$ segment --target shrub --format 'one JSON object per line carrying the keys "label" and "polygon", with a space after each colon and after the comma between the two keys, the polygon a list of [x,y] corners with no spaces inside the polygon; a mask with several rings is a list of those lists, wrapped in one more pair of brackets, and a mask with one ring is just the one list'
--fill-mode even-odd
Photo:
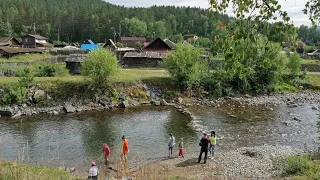
{"label": "shrub", "polygon": [[27,93],[27,89],[26,88],[21,86],[17,83],[11,85],[5,89],[5,93],[3,98],[2,101],[6,104],[22,104],[24,101]]}
{"label": "shrub", "polygon": [[108,79],[111,75],[115,74],[118,68],[117,59],[115,55],[110,51],[105,49],[97,49],[99,50],[91,51],[88,55],[88,56],[84,62],[83,63],[82,70],[82,74],[88,78],[90,81],[91,79],[91,84],[97,87],[103,87],[106,83]]}
{"label": "shrub", "polygon": [[284,171],[285,175],[302,175],[302,173],[311,169],[312,165],[312,163],[307,157],[303,156],[299,156],[295,157],[287,157],[285,161]]}
{"label": "shrub", "polygon": [[201,57],[202,53],[199,49],[186,46],[178,45],[175,51],[171,52],[168,56],[164,61],[165,66],[173,77],[173,79],[179,87],[184,88],[189,87],[196,86],[200,85],[200,83],[203,77],[207,74],[209,70],[208,67],[209,67],[207,61],[203,60],[202,55]]}
{"label": "shrub", "polygon": [[35,76],[40,77],[49,77],[64,76],[69,74],[68,70],[65,66],[65,63],[59,63],[55,64],[47,63],[38,63],[40,64],[36,64],[34,68],[36,68],[35,75]]}

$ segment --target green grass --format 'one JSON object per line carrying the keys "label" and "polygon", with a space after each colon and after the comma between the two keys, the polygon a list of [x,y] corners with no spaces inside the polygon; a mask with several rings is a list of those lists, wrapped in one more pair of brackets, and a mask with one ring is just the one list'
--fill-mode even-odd
{"label": "green grass", "polygon": [[17,62],[31,62],[45,58],[50,57],[51,57],[51,55],[47,53],[43,53],[45,54],[26,54],[14,56],[10,58],[6,58],[0,57],[0,63]]}
{"label": "green grass", "polygon": [[320,86],[320,74],[308,74],[307,77],[310,82],[313,86]]}
{"label": "green grass", "polygon": [[312,158],[311,154],[308,156],[291,156],[286,158],[285,161],[283,169],[283,176],[287,177],[291,177],[288,179],[320,179],[320,162],[316,159]]}
{"label": "green grass", "polygon": [[78,179],[78,178],[71,176],[68,172],[54,168],[42,166],[35,166],[23,164],[18,164],[4,161],[4,162],[0,161],[0,180],[23,180],[21,179],[28,180],[36,180],[34,179],[43,180],[54,180],[58,179],[69,180],[73,180]]}
{"label": "green grass", "polygon": [[319,64],[320,66],[320,60],[316,60],[306,59],[302,59],[302,64]]}
{"label": "green grass", "polygon": [[[163,81],[168,81],[169,78],[170,80],[170,76],[168,72],[164,70],[158,70],[130,69],[120,69],[118,73],[110,78],[110,83],[123,83],[127,84],[134,83],[139,80],[143,80],[152,81],[155,83],[159,82],[160,83]],[[78,75],[80,76],[75,76],[67,75],[69,76],[59,77],[35,77],[36,84],[37,83],[49,83],[53,84],[60,83],[80,83],[85,82],[85,77]],[[17,82],[19,78],[17,77],[0,77],[0,86],[8,85],[12,83]]]}

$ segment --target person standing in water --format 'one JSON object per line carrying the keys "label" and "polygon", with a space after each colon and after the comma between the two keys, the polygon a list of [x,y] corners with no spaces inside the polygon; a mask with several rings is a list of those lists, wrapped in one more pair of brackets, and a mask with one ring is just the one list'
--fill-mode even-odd
{"label": "person standing in water", "polygon": [[179,144],[179,152],[178,156],[182,156],[180,157],[184,158],[183,147],[183,138],[181,138]]}
{"label": "person standing in water", "polygon": [[211,136],[209,138],[210,142],[210,146],[209,150],[211,157],[212,160],[214,157],[214,151],[216,143],[216,138],[215,131],[211,131]]}
{"label": "person standing in water", "polygon": [[123,142],[122,151],[121,160],[122,160],[126,161],[127,159],[127,154],[129,150],[128,145],[128,141],[123,134],[122,138]]}
{"label": "person standing in water", "polygon": [[99,172],[97,167],[96,166],[96,162],[92,162],[91,165],[91,166],[88,171],[88,179],[98,179],[98,176]]}
{"label": "person standing in water", "polygon": [[175,145],[175,137],[171,134],[173,133],[168,134],[170,135],[168,142],[169,152],[169,157],[170,159],[173,155],[173,153],[172,152]]}
{"label": "person standing in water", "polygon": [[198,161],[198,163],[200,163],[202,156],[203,153],[205,153],[204,160],[204,164],[206,164],[207,156],[208,152],[208,148],[210,141],[208,138],[206,133],[204,133],[202,139],[200,141],[199,146],[201,146],[201,149]]}
{"label": "person standing in water", "polygon": [[110,156],[110,149],[108,145],[107,144],[103,144],[103,150],[102,150],[104,155],[105,163],[106,164],[107,164],[109,156]]}

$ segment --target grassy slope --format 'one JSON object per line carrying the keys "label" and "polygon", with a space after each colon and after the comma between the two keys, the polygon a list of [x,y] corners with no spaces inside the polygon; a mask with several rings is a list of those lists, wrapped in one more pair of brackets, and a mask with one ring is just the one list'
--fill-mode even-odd
{"label": "grassy slope", "polygon": [[320,66],[320,60],[314,60],[306,59],[302,59],[302,64],[319,64]]}
{"label": "grassy slope", "polygon": [[10,162],[0,161],[0,180],[20,180],[24,179],[25,180],[36,180],[34,179],[43,180],[53,180],[57,179],[70,180],[79,179],[77,178],[72,176],[68,173],[66,171],[55,169],[57,168],[53,168],[42,166],[33,166],[29,165],[12,163]]}
{"label": "grassy slope", "polygon": [[[170,79],[170,76],[168,72],[164,70],[160,70],[140,69],[120,69],[117,75],[111,77],[110,79],[110,83],[133,83],[139,80],[150,80],[159,81],[163,80]],[[82,76],[74,76],[68,75],[70,76],[62,77],[36,77],[35,80],[38,83],[51,83],[55,84],[56,83],[63,82],[80,83],[85,81],[85,78]],[[0,77],[0,86],[7,85],[11,84],[13,82],[17,82],[19,78],[15,77]]]}
{"label": "grassy slope", "polygon": [[318,74],[309,74],[307,75],[308,79],[312,84],[312,85],[316,86],[320,86],[320,73]]}
{"label": "grassy slope", "polygon": [[6,58],[1,58],[0,56],[0,63],[13,62],[30,62],[45,58],[50,57],[51,57],[51,55],[46,53],[42,54],[27,54],[14,56],[8,59]]}

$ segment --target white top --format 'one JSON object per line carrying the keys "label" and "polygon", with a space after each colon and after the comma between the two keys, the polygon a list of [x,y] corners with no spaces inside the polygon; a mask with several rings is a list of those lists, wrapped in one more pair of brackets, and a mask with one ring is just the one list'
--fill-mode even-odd
{"label": "white top", "polygon": [[92,167],[88,170],[88,176],[97,176],[99,172],[97,167],[94,166]]}
{"label": "white top", "polygon": [[170,137],[168,141],[168,145],[169,147],[173,147],[175,144],[175,137],[171,136],[173,137]]}

